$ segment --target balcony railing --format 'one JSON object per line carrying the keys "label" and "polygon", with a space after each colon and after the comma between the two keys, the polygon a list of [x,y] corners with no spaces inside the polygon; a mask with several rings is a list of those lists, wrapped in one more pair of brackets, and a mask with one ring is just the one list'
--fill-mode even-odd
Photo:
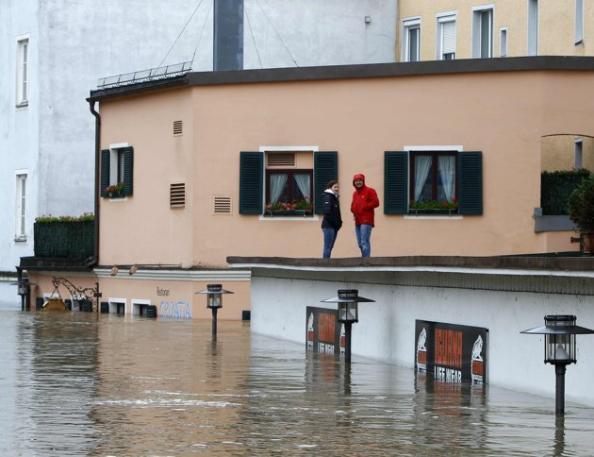
{"label": "balcony railing", "polygon": [[183,75],[191,71],[192,61],[187,61],[180,63],[134,72],[99,78],[97,85],[97,89],[106,89],[145,82],[171,78]]}

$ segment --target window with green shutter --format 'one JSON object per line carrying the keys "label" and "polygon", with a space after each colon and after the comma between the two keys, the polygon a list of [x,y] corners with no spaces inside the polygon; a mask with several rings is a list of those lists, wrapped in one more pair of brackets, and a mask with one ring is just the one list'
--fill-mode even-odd
{"label": "window with green shutter", "polygon": [[101,150],[101,196],[107,198],[121,198],[133,195],[134,159],[134,154],[133,147],[129,146],[124,147]]}
{"label": "window with green shutter", "polygon": [[384,213],[392,215],[409,214],[450,215],[456,214],[467,215],[481,215],[483,211],[482,152],[434,151],[386,151],[384,158]]}

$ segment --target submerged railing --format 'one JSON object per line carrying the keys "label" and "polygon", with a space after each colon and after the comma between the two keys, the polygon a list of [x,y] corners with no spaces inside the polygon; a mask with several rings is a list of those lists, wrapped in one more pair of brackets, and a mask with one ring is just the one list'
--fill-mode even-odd
{"label": "submerged railing", "polygon": [[98,79],[97,88],[100,89],[105,89],[128,85],[151,81],[171,78],[183,75],[191,71],[192,61],[187,61],[181,63],[173,64],[135,72],[122,74],[100,78]]}

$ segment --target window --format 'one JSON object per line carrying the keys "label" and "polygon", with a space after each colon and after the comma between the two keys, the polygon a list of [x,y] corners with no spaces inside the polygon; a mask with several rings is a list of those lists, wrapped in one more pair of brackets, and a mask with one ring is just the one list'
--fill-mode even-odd
{"label": "window", "polygon": [[27,106],[28,102],[28,45],[29,41],[28,38],[17,40],[17,60],[16,83],[16,104],[18,107],[23,106]]}
{"label": "window", "polygon": [[15,236],[16,241],[26,241],[26,184],[27,174],[16,174],[16,206],[15,219],[16,223]]}
{"label": "window", "polygon": [[434,146],[430,148],[425,147],[407,146],[405,151],[384,151],[384,214],[390,215],[425,214],[456,214],[466,216],[479,216],[483,214],[483,168],[481,151],[462,151],[462,146]]}
{"label": "window", "polygon": [[579,169],[583,168],[583,157],[582,153],[583,149],[583,143],[581,139],[577,139],[574,143],[574,167],[575,169]]}
{"label": "window", "polygon": [[403,20],[403,52],[402,50],[403,57],[402,61],[411,62],[420,61],[420,19],[416,18],[416,19]]}
{"label": "window", "polygon": [[[323,213],[323,196],[326,184],[333,179],[337,179],[338,173],[338,151],[318,151],[316,146],[261,146],[259,152],[241,151],[239,163],[240,168],[239,185],[239,214],[261,216],[265,219],[271,216],[310,216]],[[270,156],[274,154],[282,154],[293,150],[295,167],[272,165],[266,165]]]}
{"label": "window", "polygon": [[112,145],[110,149],[102,150],[101,157],[101,196],[111,198],[119,198],[133,195],[133,148],[125,144],[119,144],[117,145]]}
{"label": "window", "polygon": [[584,38],[584,5],[583,0],[575,0],[575,45],[582,43]]}
{"label": "window", "polygon": [[313,210],[312,203],[313,187],[312,170],[287,170],[267,169],[266,174],[266,215],[273,216],[301,216],[312,215]]}
{"label": "window", "polygon": [[503,57],[507,57],[508,53],[507,28],[501,28],[500,31],[500,56]]}
{"label": "window", "polygon": [[410,185],[410,207],[412,212],[444,210],[448,212],[455,212],[458,206],[457,201],[456,174],[456,151],[440,152],[424,152],[411,152],[410,169],[411,180]]}
{"label": "window", "polygon": [[488,58],[492,57],[493,39],[493,8],[482,8],[480,9],[475,9],[473,16],[473,57],[478,58]]}
{"label": "window", "polygon": [[538,0],[528,0],[528,54],[533,56],[538,54],[538,35],[539,31],[538,20]]}
{"label": "window", "polygon": [[455,59],[456,49],[456,15],[449,15],[447,16],[438,17],[438,47],[437,58],[440,60],[451,60]]}

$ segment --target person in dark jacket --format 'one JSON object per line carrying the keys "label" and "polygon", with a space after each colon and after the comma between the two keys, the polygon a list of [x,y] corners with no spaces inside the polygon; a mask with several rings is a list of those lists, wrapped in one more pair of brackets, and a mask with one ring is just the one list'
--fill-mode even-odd
{"label": "person in dark jacket", "polygon": [[341,227],[342,223],[339,201],[339,188],[337,180],[330,180],[327,185],[323,195],[323,218],[321,228],[322,226],[324,244],[323,253],[323,258],[330,258],[337,234]]}
{"label": "person in dark jacket", "polygon": [[362,257],[369,257],[371,252],[370,239],[372,229],[374,226],[374,209],[379,206],[379,201],[376,191],[372,188],[365,185],[365,177],[362,173],[354,174],[353,181],[353,185],[355,189],[352,200],[351,209],[355,219],[356,236],[358,245],[361,251]]}

